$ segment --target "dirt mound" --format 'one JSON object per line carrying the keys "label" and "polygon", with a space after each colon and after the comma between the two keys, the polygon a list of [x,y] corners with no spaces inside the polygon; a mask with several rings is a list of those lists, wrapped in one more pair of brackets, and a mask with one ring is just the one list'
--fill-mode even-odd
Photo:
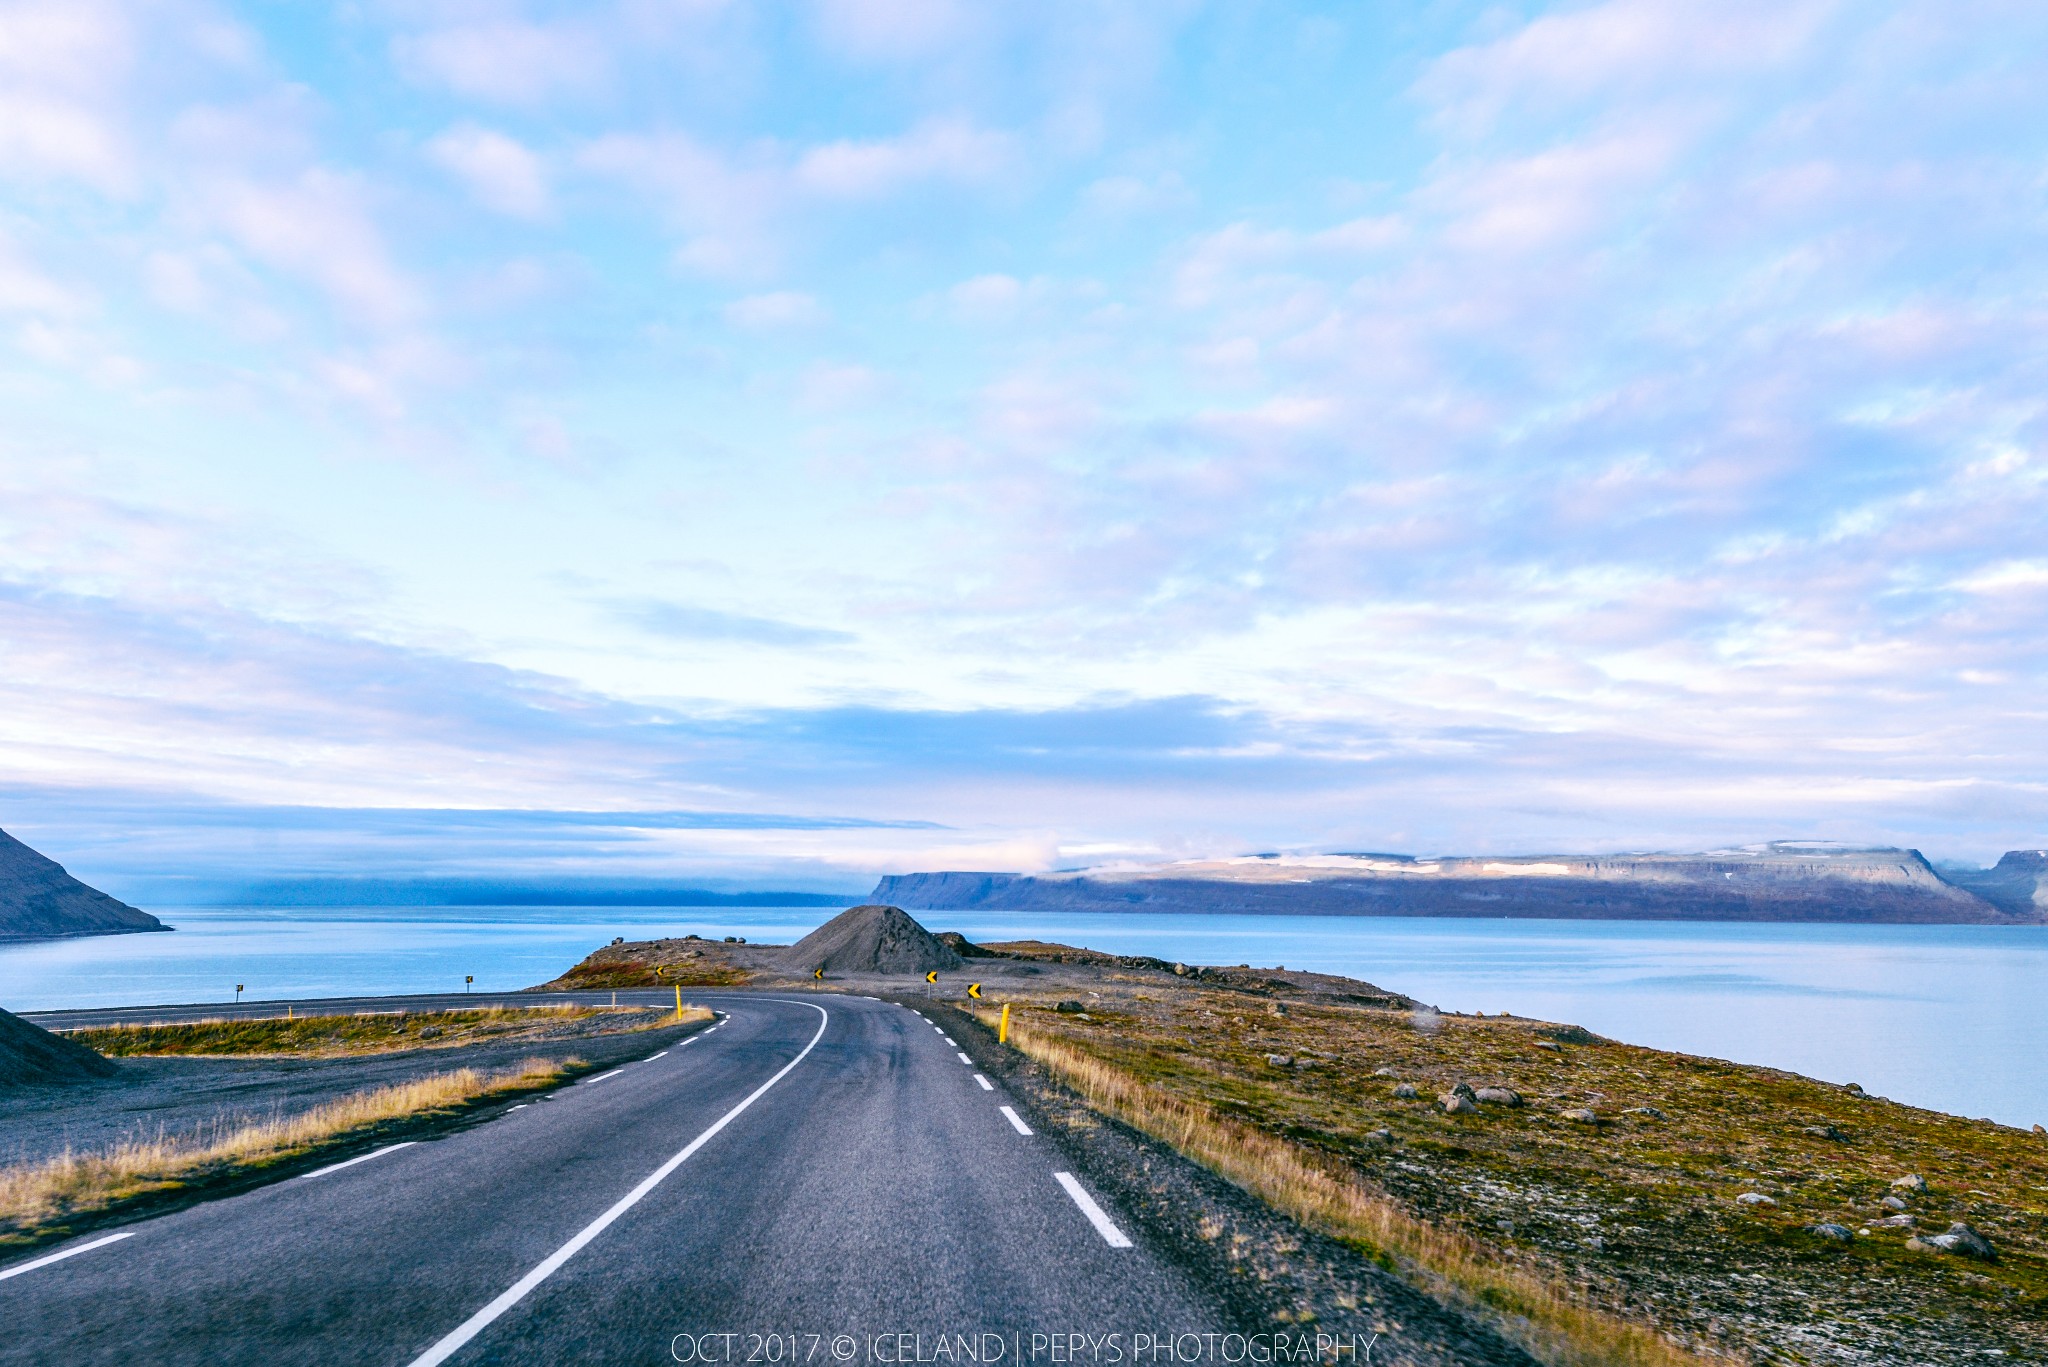
{"label": "dirt mound", "polygon": [[790,970],[808,973],[821,967],[828,972],[892,974],[957,969],[963,964],[960,956],[898,907],[883,905],[863,905],[846,910],[783,952],[783,962]]}
{"label": "dirt mound", "polygon": [[0,1009],[0,1086],[83,1081],[110,1076],[117,1071],[117,1065],[93,1050],[45,1030]]}

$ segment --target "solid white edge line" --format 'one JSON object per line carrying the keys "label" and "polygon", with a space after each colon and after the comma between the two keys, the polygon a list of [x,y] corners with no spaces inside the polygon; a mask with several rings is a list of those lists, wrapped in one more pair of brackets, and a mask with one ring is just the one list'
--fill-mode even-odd
{"label": "solid white edge line", "polygon": [[999,1108],[1001,1113],[1018,1134],[1028,1137],[1034,1133],[1017,1114],[1012,1107],[1006,1105]]}
{"label": "solid white edge line", "polygon": [[132,1237],[134,1232],[128,1231],[106,1236],[50,1254],[10,1268],[0,1270],[0,1282],[95,1249]]}
{"label": "solid white edge line", "polygon": [[816,1034],[797,1056],[643,1180],[626,1195],[518,1281],[411,1362],[408,1367],[437,1367],[532,1291],[611,1224],[640,1201],[693,1154],[793,1070],[814,1049],[829,1024],[829,1012],[813,1003],[803,1002],[820,1012],[821,1022]]}
{"label": "solid white edge line", "polygon": [[608,1073],[584,1080],[588,1083],[592,1083],[618,1076],[625,1070],[622,1069],[616,1069]]}
{"label": "solid white edge line", "polygon": [[992,1083],[982,1074],[975,1073],[975,1079],[982,1089],[986,1091],[993,1091]]}
{"label": "solid white edge line", "polygon": [[972,1060],[965,1052],[959,1052],[957,1056],[963,1064],[971,1066]]}
{"label": "solid white edge line", "polygon": [[330,1165],[305,1174],[305,1178],[318,1177],[362,1163],[414,1144],[419,1141],[402,1141],[372,1151],[341,1162]]}
{"label": "solid white edge line", "polygon": [[1112,1248],[1132,1248],[1132,1242],[1118,1227],[1071,1174],[1067,1172],[1056,1172],[1054,1177],[1103,1239]]}
{"label": "solid white edge line", "polygon": [[650,1057],[644,1061],[654,1061],[666,1056],[669,1050],[664,1050]]}

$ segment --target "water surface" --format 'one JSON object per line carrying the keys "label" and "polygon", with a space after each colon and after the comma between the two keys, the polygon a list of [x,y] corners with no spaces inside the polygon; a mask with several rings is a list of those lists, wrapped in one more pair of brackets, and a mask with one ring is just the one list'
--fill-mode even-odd
{"label": "water surface", "polygon": [[[1635,1043],[1781,1067],[1929,1107],[2028,1126],[2048,1116],[2048,927],[1775,925],[1182,914],[918,912],[925,924],[982,939],[1039,938],[1198,963],[1282,965],[1356,976],[1452,1010],[1501,1012],[1568,1022]],[[548,980],[610,938],[696,934],[787,944],[833,914],[831,908],[523,908],[215,909],[165,912],[177,932],[0,946],[0,1004],[12,1009],[232,1000],[236,982],[257,998],[459,990],[471,974],[480,990],[508,990]]]}

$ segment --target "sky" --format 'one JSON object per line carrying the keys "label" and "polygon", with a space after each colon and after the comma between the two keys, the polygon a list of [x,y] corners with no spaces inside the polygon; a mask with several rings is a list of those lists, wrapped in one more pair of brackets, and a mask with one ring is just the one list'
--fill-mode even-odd
{"label": "sky", "polygon": [[201,0],[0,0],[0,825],[114,889],[149,896],[279,877],[582,878],[860,891],[884,871],[1053,868],[1276,850],[1510,853],[1700,848],[1781,837],[1905,844],[1971,863],[2048,840],[2048,350],[2048,9],[2022,2],[1229,3],[960,0],[212,3]]}

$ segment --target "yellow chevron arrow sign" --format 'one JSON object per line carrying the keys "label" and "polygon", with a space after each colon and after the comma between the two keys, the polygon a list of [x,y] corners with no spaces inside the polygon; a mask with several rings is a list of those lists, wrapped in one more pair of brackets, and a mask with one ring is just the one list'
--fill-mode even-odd
{"label": "yellow chevron arrow sign", "polygon": [[980,999],[982,995],[980,983],[971,983],[968,988],[968,993],[971,998]]}
{"label": "yellow chevron arrow sign", "polygon": [[822,966],[814,970],[814,978],[818,980],[823,980],[824,976]]}
{"label": "yellow chevron arrow sign", "polygon": [[928,972],[925,976],[926,983],[936,983],[938,978],[938,974],[936,970]]}

